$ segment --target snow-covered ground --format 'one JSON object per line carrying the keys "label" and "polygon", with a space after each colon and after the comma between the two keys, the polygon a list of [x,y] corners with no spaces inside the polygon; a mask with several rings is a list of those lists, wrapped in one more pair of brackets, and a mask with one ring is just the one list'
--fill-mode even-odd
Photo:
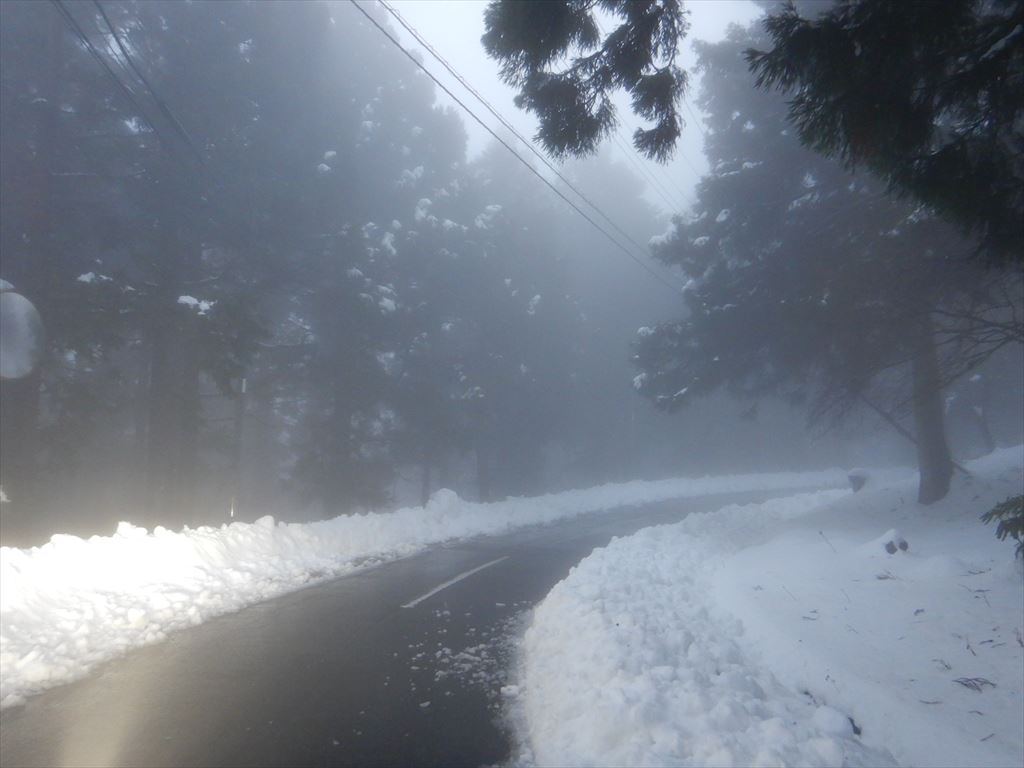
{"label": "snow-covered ground", "polygon": [[927,508],[915,504],[916,477],[896,482],[872,477],[862,492],[822,491],[691,516],[679,524],[649,528],[597,551],[577,565],[537,608],[523,640],[518,704],[524,762],[545,765],[817,765],[1018,766],[1024,764],[1024,639],[1024,582],[1010,542],[999,542],[978,516],[996,503],[1021,492],[1024,449],[1019,445],[970,464],[972,478],[957,477],[949,497]]}
{"label": "snow-covered ground", "polygon": [[425,507],[407,508],[388,513],[345,516],[309,524],[276,523],[271,517],[248,523],[172,531],[158,527],[153,532],[122,522],[113,536],[88,539],[58,534],[45,545],[29,549],[0,548],[0,707],[20,703],[29,695],[83,676],[95,665],[138,646],[162,640],[170,632],[319,581],[420,551],[430,545],[458,538],[502,533],[513,529],[626,506],[719,493],[816,487],[845,483],[844,472],[835,471],[744,475],[627,483],[486,504],[465,502],[450,491],[439,491]]}

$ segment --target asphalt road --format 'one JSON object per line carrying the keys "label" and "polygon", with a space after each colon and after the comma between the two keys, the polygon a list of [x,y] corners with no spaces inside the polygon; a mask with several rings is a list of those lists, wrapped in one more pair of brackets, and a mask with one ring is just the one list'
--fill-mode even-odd
{"label": "asphalt road", "polygon": [[[104,665],[88,678],[44,693],[0,713],[0,766],[307,766],[486,765],[508,760],[512,747],[501,716],[502,688],[512,665],[511,642],[525,613],[582,558],[614,537],[735,502],[758,500],[776,494],[744,493],[675,501],[587,516],[572,521],[460,542],[299,591],[213,620]],[[426,594],[457,576],[492,563],[423,599]]]}

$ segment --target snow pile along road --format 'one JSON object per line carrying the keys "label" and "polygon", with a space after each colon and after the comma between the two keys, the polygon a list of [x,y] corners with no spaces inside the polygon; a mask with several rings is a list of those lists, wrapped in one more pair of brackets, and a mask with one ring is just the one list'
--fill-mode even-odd
{"label": "snow pile along road", "polygon": [[90,668],[129,649],[163,639],[167,633],[312,583],[410,554],[442,541],[506,531],[626,506],[719,493],[815,487],[844,483],[842,471],[745,475],[627,483],[486,504],[465,502],[450,491],[439,491],[424,508],[404,508],[391,513],[345,516],[310,524],[276,523],[270,516],[257,521],[175,532],[158,527],[153,532],[122,522],[113,536],[86,539],[58,534],[43,546],[27,549],[0,548],[0,707],[20,703],[28,695],[83,676]]}
{"label": "snow pile along road", "polygon": [[677,524],[646,529],[592,553],[538,606],[523,643],[520,704],[524,761],[545,765],[1020,765],[1024,762],[1022,685],[1024,588],[1011,543],[1001,542],[977,518],[992,505],[1021,490],[1023,457],[1019,445],[971,464],[972,478],[958,477],[948,499],[926,508],[914,503],[916,481],[869,483],[862,492],[825,491],[694,515]]}

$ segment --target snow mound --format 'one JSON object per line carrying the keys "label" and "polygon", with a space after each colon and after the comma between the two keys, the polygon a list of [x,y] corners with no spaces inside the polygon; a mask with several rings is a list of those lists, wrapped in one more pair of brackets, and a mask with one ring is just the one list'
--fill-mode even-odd
{"label": "snow mound", "polygon": [[650,528],[601,549],[582,561],[540,604],[524,639],[523,692],[527,742],[538,765],[696,766],[701,765],[893,765],[886,752],[868,749],[840,731],[833,716],[816,713],[816,707],[800,694],[789,691],[747,659],[738,641],[742,629],[736,620],[714,614],[706,599],[714,555],[722,553],[722,541],[756,541],[768,525],[846,495],[848,491],[823,491],[760,505],[732,506],[711,515],[694,515],[679,524]]}
{"label": "snow mound", "polygon": [[[999,451],[969,465],[972,477],[957,476],[950,495],[929,507],[916,504],[914,483],[894,484],[851,496],[808,517],[804,524],[729,559],[716,578],[712,597],[744,620],[747,643],[759,649],[764,662],[787,686],[809,691],[818,699],[850,715],[863,730],[864,743],[884,744],[901,764],[940,766],[1000,766],[1024,764],[1024,640],[1024,589],[1011,543],[997,541],[993,527],[981,524],[980,515],[1008,496],[1021,493],[1024,455],[1020,446]],[[980,691],[961,681],[980,681]],[[885,546],[892,541],[898,546],[892,553]]]}
{"label": "snow mound", "polygon": [[[1024,587],[1010,547],[977,520],[981,513],[1021,487],[1023,458],[1019,446],[971,464],[972,478],[959,477],[948,499],[925,508],[914,503],[916,479],[899,480],[874,472],[871,491],[822,491],[691,516],[677,524],[645,529],[595,552],[580,562],[537,608],[524,637],[519,702],[523,755],[541,765],[1016,765],[1024,763],[1021,629],[1024,624]],[[889,555],[882,540],[902,539],[901,530],[914,547]]]}

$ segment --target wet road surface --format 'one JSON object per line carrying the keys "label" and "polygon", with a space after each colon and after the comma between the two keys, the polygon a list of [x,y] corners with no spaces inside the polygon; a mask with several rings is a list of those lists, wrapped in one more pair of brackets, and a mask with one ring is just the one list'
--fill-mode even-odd
{"label": "wet road surface", "polygon": [[84,680],[50,690],[0,714],[0,766],[308,766],[487,765],[507,760],[512,746],[500,716],[503,687],[512,664],[511,643],[526,612],[593,549],[649,525],[678,521],[690,513],[782,494],[742,493],[679,500],[584,516],[570,521],[436,547],[418,555],[330,581],[228,614],[105,664]]}

